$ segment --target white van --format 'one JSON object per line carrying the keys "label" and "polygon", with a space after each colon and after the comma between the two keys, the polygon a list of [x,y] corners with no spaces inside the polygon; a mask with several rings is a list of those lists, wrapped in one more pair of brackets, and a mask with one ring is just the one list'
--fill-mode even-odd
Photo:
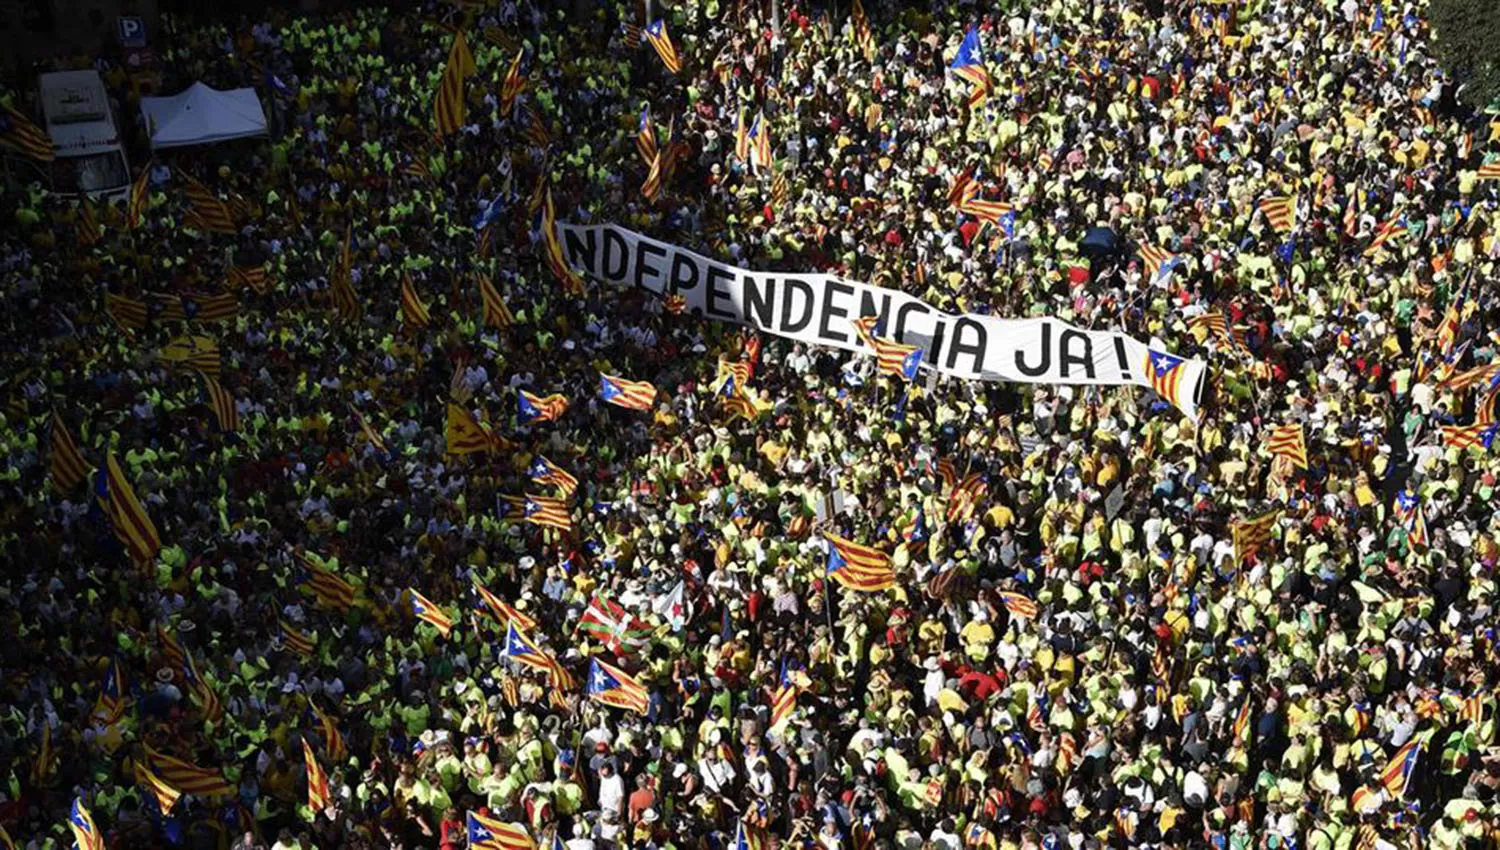
{"label": "white van", "polygon": [[129,167],[117,120],[101,77],[95,70],[43,73],[39,79],[39,97],[45,129],[55,145],[55,158],[51,167],[52,191],[65,197],[128,198],[131,181]]}

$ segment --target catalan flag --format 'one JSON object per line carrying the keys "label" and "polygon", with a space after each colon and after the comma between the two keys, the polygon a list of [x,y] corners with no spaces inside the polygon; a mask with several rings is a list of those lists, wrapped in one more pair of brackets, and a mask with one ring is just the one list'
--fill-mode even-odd
{"label": "catalan flag", "polygon": [[50,439],[49,460],[49,476],[53,486],[59,493],[65,493],[74,489],[87,477],[89,470],[88,464],[59,414],[53,409],[49,424]]}
{"label": "catalan flag", "polygon": [[653,385],[647,382],[638,382],[603,374],[601,372],[601,398],[608,403],[629,409],[643,411],[650,410],[655,402],[657,391]]}
{"label": "catalan flag", "polygon": [[198,671],[193,657],[190,653],[186,655],[184,675],[192,695],[208,723],[217,724],[223,719],[223,706],[211,683]]}
{"label": "catalan flag", "polygon": [[383,454],[389,454],[389,448],[386,442],[379,432],[373,427],[364,414],[351,404],[349,408],[361,433],[374,448]]}
{"label": "catalan flag", "polygon": [[635,142],[637,151],[643,163],[654,167],[658,151],[655,127],[651,119],[649,104],[642,107]]}
{"label": "catalan flag", "polygon": [[977,195],[979,188],[974,178],[974,168],[971,166],[955,176],[954,180],[950,187],[947,198],[948,203],[951,207],[960,208],[965,201]]}
{"label": "catalan flag", "polygon": [[654,202],[658,199],[661,189],[661,152],[659,151],[652,157],[646,178],[641,188],[642,195],[649,201]]}
{"label": "catalan flag", "polygon": [[178,799],[182,796],[182,792],[172,786],[143,762],[138,760],[134,766],[134,773],[137,784],[155,804],[161,815],[169,815]]}
{"label": "catalan flag", "polygon": [[747,118],[747,110],[740,108],[736,128],[736,136],[735,155],[737,159],[744,163],[748,163],[749,159],[750,145]]}
{"label": "catalan flag", "polygon": [[1481,165],[1477,170],[1477,180],[1500,180],[1500,160]]}
{"label": "catalan flag", "polygon": [[825,535],[829,556],[825,574],[845,587],[855,591],[870,592],[884,590],[894,586],[896,581],[889,556],[875,549],[831,535]]}
{"label": "catalan flag", "polygon": [[765,121],[763,113],[758,113],[749,131],[749,162],[752,169],[769,168],[773,165],[772,148],[769,124]]}
{"label": "catalan flag", "polygon": [[979,503],[987,495],[988,483],[984,475],[977,473],[971,473],[965,477],[963,481],[956,486],[948,496],[946,516],[949,523],[967,522],[974,514]]}
{"label": "catalan flag", "polygon": [[337,724],[337,719],[331,715],[321,710],[315,702],[309,702],[312,712],[320,724],[325,741],[325,751],[329,759],[336,764],[340,764],[348,760],[348,750]]}
{"label": "catalan flag", "polygon": [[493,284],[488,277],[481,273],[476,276],[481,296],[483,325],[503,329],[515,324],[515,316],[505,303]]}
{"label": "catalan flag", "polygon": [[162,645],[161,650],[164,658],[173,669],[185,675],[188,668],[188,656],[186,651],[166,627],[159,625],[156,630],[158,639]]}
{"label": "catalan flag", "polygon": [[27,158],[40,163],[51,163],[55,156],[53,143],[50,137],[39,127],[20,112],[10,107],[4,107],[0,112],[0,145],[12,149]]}
{"label": "catalan flag", "polygon": [[259,266],[247,267],[234,266],[229,269],[228,276],[229,283],[236,287],[248,287],[258,294],[265,294],[268,289],[268,273],[264,265]]}
{"label": "catalan flag", "polygon": [[1145,369],[1149,385],[1159,396],[1178,408],[1183,407],[1180,394],[1184,360],[1174,355],[1154,350],[1148,349]]}
{"label": "catalan flag", "polygon": [[159,354],[161,360],[168,364],[201,372],[215,378],[219,376],[221,367],[220,352],[217,341],[210,337],[198,335],[185,335],[171,339]]}
{"label": "catalan flag", "polygon": [[414,614],[420,619],[432,625],[446,638],[451,631],[453,626],[453,620],[438,606],[426,598],[413,588],[408,588],[412,603]]}
{"label": "catalan flag", "polygon": [[1426,545],[1427,541],[1425,520],[1420,502],[1417,496],[1409,490],[1403,489],[1395,498],[1392,508],[1393,517],[1399,525],[1407,531],[1408,541],[1411,545]]}
{"label": "catalan flag", "polygon": [[203,322],[234,321],[239,315],[238,299],[230,292],[214,295],[185,295],[147,294],[147,312],[154,318],[167,321],[196,321]]}
{"label": "catalan flag", "polygon": [[149,313],[146,302],[122,296],[106,293],[105,298],[105,312],[120,329],[129,332],[145,329]]}
{"label": "catalan flag", "polygon": [[480,606],[480,610],[487,610],[489,615],[495,622],[503,627],[507,627],[514,622],[522,632],[532,632],[539,626],[535,620],[499,599],[496,595],[475,579],[474,588],[484,604]]}
{"label": "catalan flag", "polygon": [[1386,243],[1407,233],[1407,227],[1403,218],[1398,215],[1380,226],[1372,242],[1363,252],[1363,256],[1368,257],[1380,250]]}
{"label": "catalan flag", "polygon": [[524,48],[517,52],[503,80],[499,108],[501,117],[509,115],[516,98],[524,88],[526,80],[521,73],[521,65],[524,54]]}
{"label": "catalan flag", "polygon": [[187,183],[185,194],[191,207],[185,220],[187,226],[210,232],[232,235],[237,232],[234,215],[229,206],[216,195],[206,186],[186,172],[180,172]]}
{"label": "catalan flag", "polygon": [[968,98],[968,105],[971,110],[983,103],[992,89],[992,82],[983,62],[982,51],[977,30],[971,27],[966,34],[949,68],[955,75],[971,83],[971,89]]}
{"label": "catalan flag", "polygon": [[331,800],[331,795],[327,776],[317,759],[308,739],[304,736],[302,740],[308,790],[308,806],[315,813],[320,812],[328,806]]}
{"label": "catalan flag", "polygon": [[1460,390],[1481,382],[1490,381],[1494,387],[1493,381],[1500,380],[1500,361],[1475,367],[1448,378],[1439,384],[1439,389]]}
{"label": "catalan flag", "polygon": [[1259,202],[1258,208],[1276,231],[1283,234],[1291,232],[1296,226],[1296,205],[1295,198],[1288,196],[1278,196],[1264,199]]}
{"label": "catalan flag", "polygon": [[1246,694],[1231,725],[1231,740],[1241,747],[1248,747],[1249,743],[1251,712],[1251,697]]}
{"label": "catalan flag", "polygon": [[222,386],[217,380],[206,373],[200,372],[199,375],[204,385],[205,396],[222,432],[231,433],[238,430],[238,415],[235,400]]}
{"label": "catalan flag", "polygon": [[760,415],[760,410],[742,383],[732,373],[721,386],[719,393],[730,419],[742,418],[753,422]]}
{"label": "catalan flag", "polygon": [[508,823],[470,811],[467,815],[467,830],[468,846],[474,850],[537,850],[537,846],[524,826]]}
{"label": "catalan flag", "polygon": [[657,53],[668,72],[675,75],[681,72],[681,60],[668,34],[665,23],[662,19],[657,19],[648,26],[644,31],[645,36]]}
{"label": "catalan flag", "polygon": [[476,70],[473,58],[462,30],[455,29],[454,38],[434,102],[435,131],[437,136],[442,137],[458,132],[465,120],[465,99],[464,84],[467,77],[473,75]]}
{"label": "catalan flag", "polygon": [[942,491],[950,494],[958,482],[957,472],[953,461],[948,458],[939,458],[932,466],[933,471],[937,474],[942,484]]}
{"label": "catalan flag", "polygon": [[587,695],[591,698],[608,705],[633,711],[645,715],[649,711],[650,699],[647,689],[631,676],[618,668],[595,658],[591,661],[587,690]]}
{"label": "catalan flag", "polygon": [[1462,327],[1463,316],[1467,299],[1465,293],[1459,293],[1452,301],[1445,312],[1444,318],[1438,328],[1436,342],[1439,354],[1445,357],[1452,352]]}
{"label": "catalan flag", "polygon": [[1212,336],[1227,345],[1232,344],[1236,341],[1231,334],[1225,315],[1217,311],[1210,311],[1191,318],[1187,320],[1187,326],[1194,331],[1201,331],[1207,336]]}
{"label": "catalan flag", "polygon": [[85,197],[79,204],[77,220],[75,224],[75,235],[79,244],[83,246],[91,246],[95,244],[102,238],[103,232],[98,222],[92,202]]}
{"label": "catalan flag", "polygon": [[1409,741],[1397,751],[1380,774],[1380,784],[1395,799],[1399,800],[1403,798],[1408,784],[1422,751],[1423,739],[1419,737]]}
{"label": "catalan flag", "polygon": [[105,513],[110,519],[117,536],[135,561],[139,563],[150,563],[161,549],[161,541],[156,528],[140,502],[112,452],[106,454],[106,467],[96,473],[96,486],[100,503]]}
{"label": "catalan flag", "polygon": [[1007,611],[1014,617],[1025,619],[1035,619],[1040,611],[1038,604],[1033,600],[1021,593],[1009,591],[1000,591],[999,596]]}
{"label": "catalan flag", "polygon": [[536,422],[546,422],[557,421],[568,408],[568,399],[560,394],[550,394],[544,398],[523,390],[518,392],[518,417],[520,424],[524,425]]}
{"label": "catalan flag", "polygon": [[561,499],[526,494],[522,503],[523,517],[524,521],[540,526],[553,528],[570,534],[573,529],[569,506]]}
{"label": "catalan flag", "polygon": [[1345,205],[1343,216],[1344,233],[1352,239],[1359,233],[1359,221],[1365,206],[1365,192],[1356,184]]}
{"label": "catalan flag", "polygon": [[779,211],[785,208],[790,196],[790,183],[786,172],[784,169],[777,172],[772,182],[771,195],[771,202],[775,210]]}
{"label": "catalan flag", "polygon": [[903,344],[891,340],[875,337],[874,344],[879,373],[895,376],[907,381],[915,380],[926,350],[916,345]]}
{"label": "catalan flag", "polygon": [[417,294],[409,274],[403,274],[400,295],[400,311],[403,321],[407,326],[417,328],[424,328],[428,326],[431,320],[430,313]]}
{"label": "catalan flag", "polygon": [[542,227],[545,253],[550,269],[563,285],[565,291],[574,295],[584,294],[585,288],[582,279],[571,267],[564,256],[561,244],[557,234],[555,209],[550,189],[545,193]]}
{"label": "catalan flag", "polygon": [[1440,428],[1442,442],[1444,446],[1463,449],[1476,448],[1489,449],[1494,441],[1495,435],[1500,426],[1496,424],[1476,424],[1465,426],[1444,426]]}
{"label": "catalan flag", "polygon": [[1152,283],[1159,286],[1163,285],[1180,262],[1180,258],[1165,249],[1155,245],[1145,244],[1140,246],[1139,253]]}
{"label": "catalan flag", "polygon": [[634,50],[640,47],[643,32],[641,26],[628,22],[621,22],[620,27],[625,47],[630,50]]}
{"label": "catalan flag", "polygon": [[449,402],[447,406],[446,431],[446,449],[449,454],[462,455],[497,450],[500,446],[499,438],[493,432],[482,424],[467,410],[459,404]]}
{"label": "catalan flag", "polygon": [[1271,511],[1251,519],[1234,521],[1231,525],[1231,534],[1237,560],[1241,560],[1260,550],[1271,540],[1273,528],[1280,516],[1280,511]]}
{"label": "catalan flag", "polygon": [[91,717],[98,719],[106,726],[112,725],[124,717],[129,696],[122,668],[118,658],[112,658],[107,668],[101,685],[100,694],[92,711]]}
{"label": "catalan flag", "polygon": [[[981,199],[976,192],[970,197],[963,199],[959,206],[959,210],[975,217],[992,225],[998,225],[1007,216],[1013,212],[1013,206],[1003,202]],[[970,184],[975,186],[977,190],[977,184]]]}
{"label": "catalan flag", "polygon": [[1278,426],[1272,429],[1266,440],[1266,448],[1270,454],[1288,458],[1296,468],[1308,469],[1308,459],[1303,430],[1303,426],[1299,423]]}
{"label": "catalan flag", "polygon": [[69,816],[69,826],[75,838],[78,850],[105,850],[105,843],[102,835],[96,826],[91,814],[80,798],[74,798]]}
{"label": "catalan flag", "polygon": [[796,699],[800,689],[797,677],[791,672],[784,658],[780,666],[777,689],[773,696],[769,730],[774,734],[780,734],[790,720],[796,708]]}
{"label": "catalan flag", "polygon": [[54,769],[56,760],[56,753],[51,740],[52,728],[51,723],[44,721],[41,726],[39,747],[31,769],[31,778],[33,785],[41,787],[46,786]]}
{"label": "catalan flag", "polygon": [[314,639],[299,630],[295,626],[285,619],[279,619],[279,625],[283,644],[291,650],[304,657],[311,657],[314,653],[316,646]]}
{"label": "catalan flag", "polygon": [[525,137],[535,147],[545,149],[550,146],[550,134],[546,123],[537,111],[523,104],[518,110]]}
{"label": "catalan flag", "polygon": [[346,232],[334,267],[330,274],[330,292],[333,305],[340,319],[349,322],[357,320],[362,312],[362,307],[352,287],[352,254],[351,250],[352,224],[346,225]]}
{"label": "catalan flag", "polygon": [[138,226],[149,206],[150,198],[150,175],[152,168],[152,163],[148,162],[132,185],[127,208],[127,227],[133,229]]}
{"label": "catalan flag", "polygon": [[316,563],[306,555],[298,554],[296,560],[303,573],[308,587],[322,606],[339,611],[346,611],[353,604],[355,593],[353,586],[347,581],[329,569]]}
{"label": "catalan flag", "polygon": [[852,19],[855,39],[866,61],[873,61],[876,51],[876,47],[871,27],[862,4],[861,0],[853,0],[852,9]]}
{"label": "catalan flag", "polygon": [[564,498],[571,498],[578,486],[578,479],[543,456],[538,455],[531,465],[529,474],[532,481],[539,484],[558,487],[562,491]]}
{"label": "catalan flag", "polygon": [[508,624],[505,644],[501,652],[503,656],[523,665],[548,673],[555,687],[562,688],[569,686],[573,679],[562,667],[555,657],[538,646],[517,628],[517,623],[513,621]]}
{"label": "catalan flag", "polygon": [[147,760],[151,769],[173,787],[185,794],[206,797],[228,796],[236,793],[236,788],[226,780],[220,770],[203,768],[154,750],[148,745],[146,750]]}

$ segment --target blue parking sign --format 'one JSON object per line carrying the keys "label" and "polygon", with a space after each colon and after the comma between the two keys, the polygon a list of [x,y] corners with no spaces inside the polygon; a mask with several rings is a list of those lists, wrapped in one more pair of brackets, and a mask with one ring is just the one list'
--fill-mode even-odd
{"label": "blue parking sign", "polygon": [[143,18],[135,16],[119,16],[118,21],[118,33],[120,42],[123,47],[144,47],[146,43],[146,32]]}

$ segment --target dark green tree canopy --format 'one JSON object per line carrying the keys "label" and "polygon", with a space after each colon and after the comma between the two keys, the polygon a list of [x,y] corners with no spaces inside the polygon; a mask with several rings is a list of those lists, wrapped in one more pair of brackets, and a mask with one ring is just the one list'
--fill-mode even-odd
{"label": "dark green tree canopy", "polygon": [[1445,68],[1463,88],[1462,97],[1470,104],[1480,108],[1492,105],[1500,95],[1500,5],[1494,0],[1431,0],[1429,14],[1434,33],[1437,55]]}

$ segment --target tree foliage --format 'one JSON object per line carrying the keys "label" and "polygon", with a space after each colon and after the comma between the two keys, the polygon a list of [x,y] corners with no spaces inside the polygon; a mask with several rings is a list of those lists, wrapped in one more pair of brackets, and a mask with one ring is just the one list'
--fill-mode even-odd
{"label": "tree foliage", "polygon": [[1463,86],[1462,98],[1473,106],[1484,108],[1500,98],[1500,5],[1493,0],[1431,0],[1429,10],[1437,57],[1456,83]]}

